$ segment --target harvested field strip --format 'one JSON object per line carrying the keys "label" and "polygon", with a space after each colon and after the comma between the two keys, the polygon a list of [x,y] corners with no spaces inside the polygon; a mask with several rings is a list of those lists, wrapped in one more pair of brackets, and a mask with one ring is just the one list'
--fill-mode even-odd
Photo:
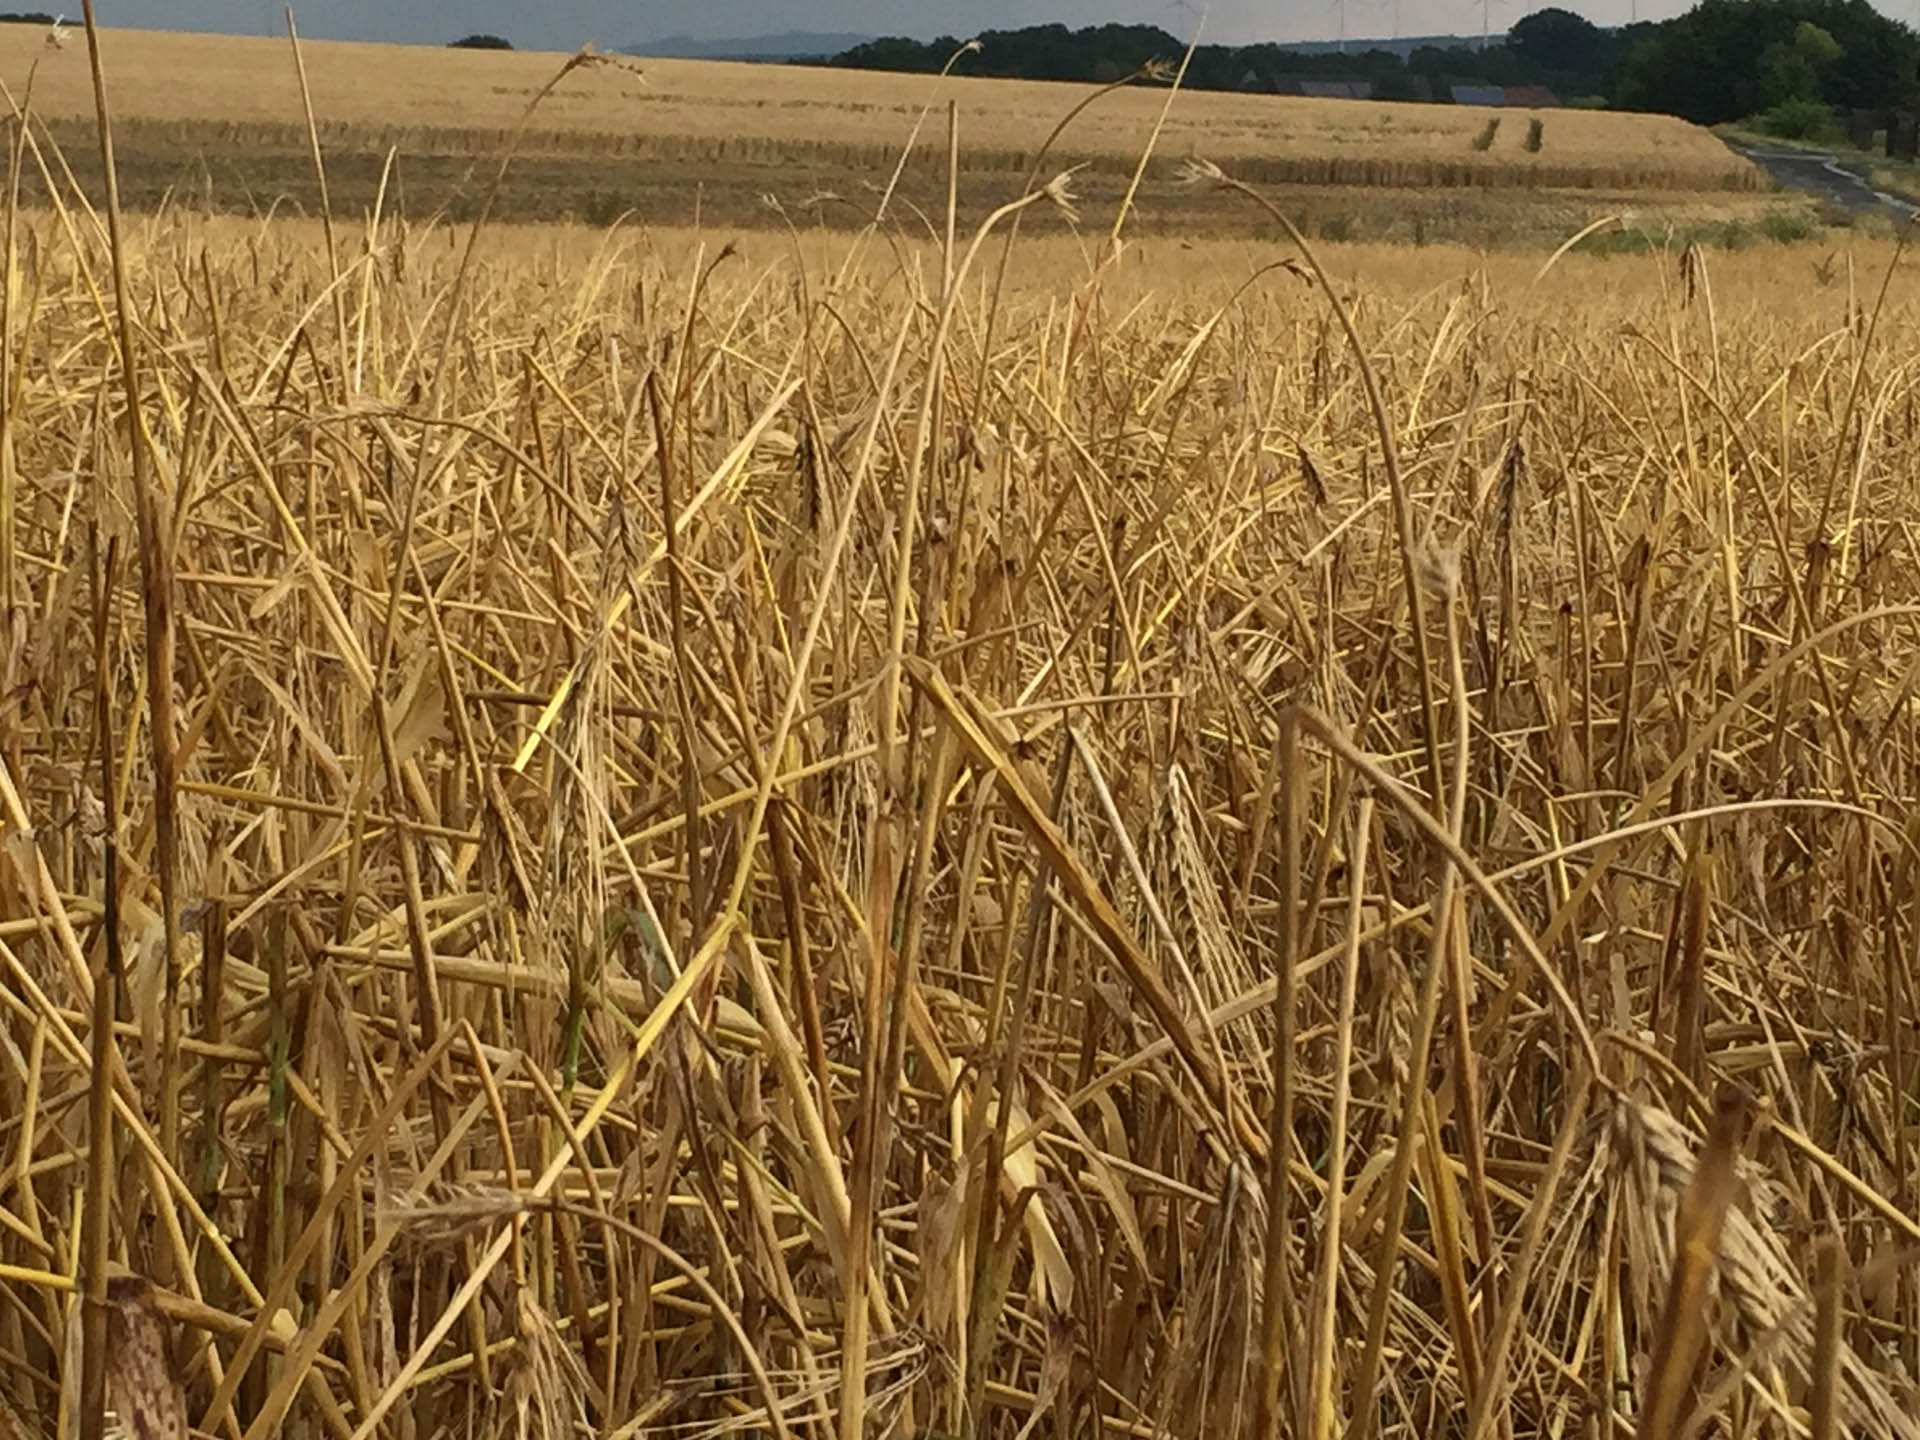
{"label": "harvested field strip", "polygon": [[[654,158],[620,160],[572,154],[532,156],[495,204],[501,219],[780,229],[790,220],[851,232],[869,223],[899,157],[863,149],[859,167],[834,160],[835,146],[778,160],[736,142],[727,161],[713,159],[713,144],[689,139],[654,146]],[[1475,185],[1388,186],[1332,183],[1289,185],[1288,202],[1314,233],[1339,238],[1463,243],[1502,249],[1546,249],[1600,215],[1630,212],[1648,233],[1686,235],[1705,225],[1754,227],[1771,215],[1810,209],[1805,201],[1761,192],[1485,188]],[[125,125],[117,141],[122,204],[142,212],[181,207],[262,215],[280,211],[313,214],[321,208],[308,145],[291,127],[275,129],[272,144],[237,129],[192,145],[177,143],[178,134],[199,130],[199,122]],[[328,154],[329,190],[336,212],[464,221],[478,215],[495,162],[481,153],[390,153],[349,147]],[[1140,231],[1192,239],[1276,234],[1270,221],[1243,205],[1184,183],[1172,163],[1151,165],[1136,199]],[[960,217],[977,224],[1023,181],[1032,160],[1025,152],[1006,151],[993,158],[1008,169],[962,168],[956,186]],[[60,120],[37,132],[62,185],[69,172],[96,204],[102,192],[90,125]],[[1089,204],[1110,209],[1118,204],[1132,177],[1112,156],[1083,153],[1075,187]],[[923,157],[901,169],[897,197],[913,212],[930,216],[946,203],[946,176]],[[20,188],[25,201],[41,204],[51,193],[42,174],[30,169]],[[1030,216],[1026,229],[1064,232],[1062,220],[1051,212]],[[1323,163],[1275,163],[1268,168],[1305,175],[1330,172]]]}
{"label": "harvested field strip", "polygon": [[[1236,172],[1260,183],[1441,188],[1692,191],[1754,191],[1770,187],[1764,173],[1750,164],[1698,163],[1690,167],[1644,170],[1630,162],[1510,164],[1502,154],[1477,159],[1464,146],[1458,157],[1306,154],[1246,157],[1235,162]],[[775,168],[788,165],[884,178],[900,161],[900,146],[750,135],[638,134],[607,136],[543,129],[523,138],[522,152],[532,156],[647,163],[735,165]],[[203,164],[253,152],[307,154],[308,138],[304,126],[193,120],[131,120],[119,126],[121,144],[146,156],[172,156],[178,164]],[[496,157],[506,145],[511,132],[330,123],[319,130],[329,153],[383,157],[391,150],[405,157]],[[968,144],[960,150],[961,173],[1024,174],[1034,161],[1031,151]],[[1118,151],[1063,148],[1053,153],[1057,165],[1111,175],[1131,175],[1135,161]],[[88,122],[54,122],[48,128],[63,148],[81,151]],[[929,149],[907,157],[907,167],[916,174],[944,173],[945,158]],[[1156,178],[1170,178],[1182,162],[1165,158],[1151,168]]]}

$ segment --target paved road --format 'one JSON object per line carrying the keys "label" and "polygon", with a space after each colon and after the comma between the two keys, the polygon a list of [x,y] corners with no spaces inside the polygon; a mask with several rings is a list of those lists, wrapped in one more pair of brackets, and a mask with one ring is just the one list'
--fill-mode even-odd
{"label": "paved road", "polygon": [[1734,146],[1735,150],[1756,162],[1783,185],[1810,192],[1848,211],[1858,213],[1879,212],[1902,222],[1920,211],[1919,207],[1879,190],[1839,164],[1833,155],[1807,151]]}

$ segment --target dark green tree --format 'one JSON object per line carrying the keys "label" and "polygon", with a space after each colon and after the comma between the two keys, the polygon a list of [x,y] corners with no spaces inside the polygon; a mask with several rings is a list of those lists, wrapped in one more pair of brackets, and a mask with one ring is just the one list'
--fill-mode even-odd
{"label": "dark green tree", "polygon": [[1748,117],[1786,99],[1813,100],[1829,105],[1876,109],[1902,104],[1910,93],[1915,57],[1920,48],[1912,29],[1881,14],[1868,0],[1703,0],[1694,9],[1643,34],[1622,63],[1614,99],[1623,108],[1663,111],[1706,125]]}
{"label": "dark green tree", "polygon": [[1608,33],[1578,14],[1555,6],[1523,16],[1509,30],[1505,43],[1521,61],[1545,71],[1575,73],[1588,70],[1609,47]]}

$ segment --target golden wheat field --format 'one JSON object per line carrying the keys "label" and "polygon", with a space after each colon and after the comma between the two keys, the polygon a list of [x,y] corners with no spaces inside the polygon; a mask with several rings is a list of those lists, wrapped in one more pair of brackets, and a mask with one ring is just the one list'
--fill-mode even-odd
{"label": "golden wheat field", "polygon": [[[1049,168],[983,212],[833,231],[480,225],[348,212],[307,220],[123,209],[48,163],[48,204],[0,211],[0,1440],[156,1436],[558,1440],[562,1437],[1451,1437],[1920,1436],[1914,997],[1920,938],[1915,260],[1889,239],[1635,256],[1307,243],[1231,163],[1188,167],[1186,194],[1254,212],[1273,240],[1142,234]],[[38,162],[16,124],[12,178]]]}
{"label": "golden wheat field", "polygon": [[[1559,110],[1537,116],[1460,107],[1193,93],[1167,113],[1165,86],[1130,86],[1099,98],[1052,148],[1058,164],[1082,167],[1081,193],[1117,205],[1164,112],[1166,123],[1142,188],[1139,225],[1168,234],[1245,233],[1259,222],[1240,206],[1214,204],[1177,186],[1178,163],[1200,153],[1257,182],[1312,187],[1301,213],[1353,238],[1539,243],[1559,234],[1570,205],[1601,213],[1633,197],[1651,213],[1686,224],[1709,211],[1748,220],[1805,203],[1772,195],[1761,173],[1707,132],[1672,118]],[[775,204],[797,223],[857,229],[887,184],[928,215],[946,207],[947,103],[957,108],[960,212],[976,220],[1023,183],[1034,156],[1060,119],[1094,92],[1085,86],[651,59],[576,66],[541,102],[519,144],[529,163],[496,212],[513,218],[778,225]],[[326,145],[334,210],[359,215],[380,204],[415,217],[476,214],[495,157],[566,56],[307,42],[303,50],[317,133]],[[288,202],[312,214],[321,209],[294,52],[286,40],[110,31],[117,58],[114,97],[126,201],[145,209],[174,200],[249,212]],[[0,82],[41,121],[86,184],[98,179],[89,141],[93,100],[84,53],[49,50],[36,26],[0,25]],[[1539,150],[1527,149],[1530,117],[1543,120]],[[28,194],[44,196],[36,173],[28,173]]]}

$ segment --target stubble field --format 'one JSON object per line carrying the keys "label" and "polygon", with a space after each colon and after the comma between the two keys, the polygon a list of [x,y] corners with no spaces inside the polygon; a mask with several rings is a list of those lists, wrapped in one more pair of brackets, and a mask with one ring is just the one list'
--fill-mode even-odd
{"label": "stubble field", "polygon": [[[3,217],[0,418],[0,1437],[78,1434],[101,1401],[139,1433],[330,1436],[1347,1436],[1918,1435],[1915,1258],[1916,648],[1914,264],[1888,240],[1630,258],[1124,233],[1048,169],[1012,212],[842,233],[490,225],[164,213],[113,218],[70,191]],[[1285,232],[1222,166],[1180,192]]]}

